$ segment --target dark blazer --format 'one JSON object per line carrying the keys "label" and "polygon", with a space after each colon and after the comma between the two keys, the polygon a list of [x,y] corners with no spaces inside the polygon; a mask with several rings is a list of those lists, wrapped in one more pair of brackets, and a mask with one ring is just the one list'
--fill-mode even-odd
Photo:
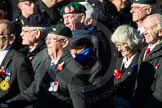
{"label": "dark blazer", "polygon": [[47,60],[42,63],[42,67],[41,67],[37,70],[39,71],[35,73],[35,78],[31,85],[23,92],[19,94],[13,98],[6,101],[6,105],[10,106],[8,107],[11,108],[18,108],[16,107],[22,108],[32,104],[34,104],[34,103],[36,99],[37,94],[39,91],[39,89],[40,83],[45,74],[48,70],[51,62],[51,58],[49,57],[45,59]]}
{"label": "dark blazer", "polygon": [[[105,78],[103,82],[101,83],[97,83],[102,80],[103,73],[104,69],[102,69],[102,65],[97,61],[94,65],[90,70],[84,70],[83,72],[83,67],[73,59],[70,53],[68,52],[69,53],[65,53],[63,57],[59,60],[57,65],[53,68],[50,68],[51,59],[50,58],[46,61],[44,65],[40,70],[40,72],[35,80],[27,90],[9,101],[8,100],[8,104],[12,107],[18,107],[23,106],[28,104],[26,103],[34,102],[34,100],[36,100],[35,104],[35,108],[43,108],[55,106],[62,108],[66,106],[66,108],[97,108],[102,105],[102,108],[112,108],[109,106],[112,106],[111,101],[112,100],[111,96],[110,96],[106,94],[110,94],[108,85],[110,85],[108,81],[105,85]],[[50,92],[49,90],[51,82],[55,82],[53,81],[58,81],[58,89],[56,92],[52,91]],[[63,70],[58,71],[60,70],[57,69],[58,65],[59,64],[63,62],[64,60]],[[94,97],[100,97],[95,100],[96,98]]]}
{"label": "dark blazer", "polygon": [[[48,51],[46,47],[45,41],[43,40],[41,40],[36,47],[32,52],[28,53],[27,57],[28,57],[32,64],[33,69],[35,73],[39,73],[40,71],[40,69],[48,59],[49,58]],[[35,77],[36,79],[36,76]]]}
{"label": "dark blazer", "polygon": [[124,66],[122,66],[122,63],[123,57],[118,59],[117,62],[115,70],[117,68],[121,69],[119,68],[121,68],[122,75],[121,79],[116,79],[114,76],[114,82],[116,97],[120,97],[128,101],[130,101],[131,97],[132,98],[135,86],[135,82],[137,77],[137,74],[138,60],[140,52],[138,51],[133,59],[131,64],[130,64],[128,68],[124,68]]}
{"label": "dark blazer", "polygon": [[[38,91],[37,97],[36,108],[40,108],[51,107],[56,106],[62,108],[66,106],[66,108],[85,108],[86,104],[84,101],[85,96],[84,93],[80,92],[76,92],[75,90],[72,90],[72,86],[71,83],[73,80],[73,78],[76,73],[80,73],[82,72],[82,68],[80,64],[79,66],[79,63],[75,62],[70,53],[70,52],[66,53],[60,58],[60,59],[56,65],[52,70],[52,71],[50,70],[46,73],[40,84],[39,93]],[[55,93],[54,91],[49,92],[50,84],[55,81],[59,82],[58,83],[58,89]],[[57,68],[59,66],[57,65],[63,62],[64,62],[63,68],[64,69],[59,71]],[[80,81],[77,81],[84,85],[83,81],[79,79],[76,79]]]}
{"label": "dark blazer", "polygon": [[[10,86],[9,90],[5,91],[0,90],[0,102],[4,102],[9,99],[10,99],[18,94],[22,92],[29,87],[34,78],[33,79],[34,75],[33,71],[32,66],[29,60],[24,57],[26,56],[24,56],[20,53],[16,51],[17,50],[11,48],[5,57],[2,63],[2,66],[4,66],[6,70],[7,68],[10,69],[10,75],[11,73],[10,77],[11,79],[9,81]],[[0,83],[3,79],[4,81],[4,79],[5,78],[0,76]]]}
{"label": "dark blazer", "polygon": [[28,48],[24,48],[22,51],[26,56],[27,54],[27,57],[31,62],[33,69],[33,70],[35,74],[34,76],[35,78],[34,80],[28,89],[24,91],[24,92],[9,100],[7,100],[7,103],[11,104],[8,106],[17,107],[23,107],[28,105],[32,103],[33,103],[33,102],[36,98],[36,94],[39,90],[39,84],[41,80],[44,75],[44,74],[48,69],[49,65],[50,67],[50,62],[51,60],[48,54],[48,53],[45,42],[44,41],[40,41],[37,46],[32,52],[28,53],[26,52],[28,52]]}
{"label": "dark blazer", "polygon": [[148,45],[145,46],[142,51],[140,55],[138,63],[139,67],[138,69],[137,86],[135,92],[135,94],[133,100],[133,107],[136,108],[156,108],[162,108],[162,87],[161,83],[162,79],[162,65],[161,67],[162,61],[162,42],[161,42],[149,53],[148,57],[144,60],[143,59],[144,54],[146,49]]}

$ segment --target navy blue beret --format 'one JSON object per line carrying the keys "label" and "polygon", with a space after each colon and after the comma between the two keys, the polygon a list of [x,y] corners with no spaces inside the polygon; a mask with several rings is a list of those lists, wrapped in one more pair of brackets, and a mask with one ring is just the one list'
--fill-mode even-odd
{"label": "navy blue beret", "polygon": [[43,18],[39,15],[32,15],[28,17],[24,22],[24,26],[38,27],[44,27],[44,22]]}

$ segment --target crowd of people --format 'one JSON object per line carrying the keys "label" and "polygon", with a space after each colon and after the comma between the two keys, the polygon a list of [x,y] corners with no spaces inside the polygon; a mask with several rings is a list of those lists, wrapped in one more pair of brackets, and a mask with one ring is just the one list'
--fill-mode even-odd
{"label": "crowd of people", "polygon": [[0,108],[52,108],[50,107],[67,108],[162,108],[162,86],[160,82],[162,81],[162,40],[162,12],[160,6],[160,2],[155,0],[18,0],[17,6],[20,11],[16,19],[12,19],[12,3],[7,0],[1,0],[0,3]]}

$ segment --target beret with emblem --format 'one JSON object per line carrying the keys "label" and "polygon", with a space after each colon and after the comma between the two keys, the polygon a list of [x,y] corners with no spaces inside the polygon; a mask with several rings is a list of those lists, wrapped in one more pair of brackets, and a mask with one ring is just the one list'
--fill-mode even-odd
{"label": "beret with emblem", "polygon": [[156,0],[133,0],[133,4],[134,3],[147,4],[151,4],[149,5],[153,4],[156,4],[157,3]]}
{"label": "beret with emblem", "polygon": [[60,13],[61,15],[71,13],[84,13],[86,10],[85,6],[82,5],[77,2],[70,2],[70,3],[61,8]]}
{"label": "beret with emblem", "polygon": [[72,31],[67,27],[63,24],[62,23],[58,23],[58,24],[50,26],[48,29],[48,33],[52,33],[57,35],[61,35],[69,38],[72,38]]}
{"label": "beret with emblem", "polygon": [[34,14],[34,15],[29,16],[26,20],[23,21],[23,25],[25,26],[36,27],[44,27],[44,22],[43,18],[39,15]]}
{"label": "beret with emblem", "polygon": [[18,2],[25,2],[26,1],[35,2],[35,0],[18,0]]}

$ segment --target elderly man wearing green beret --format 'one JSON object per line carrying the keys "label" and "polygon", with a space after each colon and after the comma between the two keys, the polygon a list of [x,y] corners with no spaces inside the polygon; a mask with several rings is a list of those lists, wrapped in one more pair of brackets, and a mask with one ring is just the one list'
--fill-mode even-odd
{"label": "elderly man wearing green beret", "polygon": [[[88,30],[85,24],[84,25],[86,15],[85,13],[86,9],[85,7],[77,2],[70,2],[70,3],[64,6],[60,11],[61,15],[63,16],[64,22],[65,25],[72,30]],[[106,68],[108,68],[110,60],[110,46],[107,38],[104,34],[103,36],[102,32],[96,27],[95,26],[93,31],[92,29],[90,36],[91,34],[91,41],[93,42],[95,51],[97,56],[101,61]],[[102,46],[102,49],[98,47],[101,46]]]}
{"label": "elderly man wearing green beret", "polygon": [[72,2],[68,4],[62,8],[60,12],[61,14],[62,16],[63,14],[64,24],[72,30],[81,30],[86,29],[84,23],[85,18],[85,14],[86,8],[82,5],[77,2]]}

